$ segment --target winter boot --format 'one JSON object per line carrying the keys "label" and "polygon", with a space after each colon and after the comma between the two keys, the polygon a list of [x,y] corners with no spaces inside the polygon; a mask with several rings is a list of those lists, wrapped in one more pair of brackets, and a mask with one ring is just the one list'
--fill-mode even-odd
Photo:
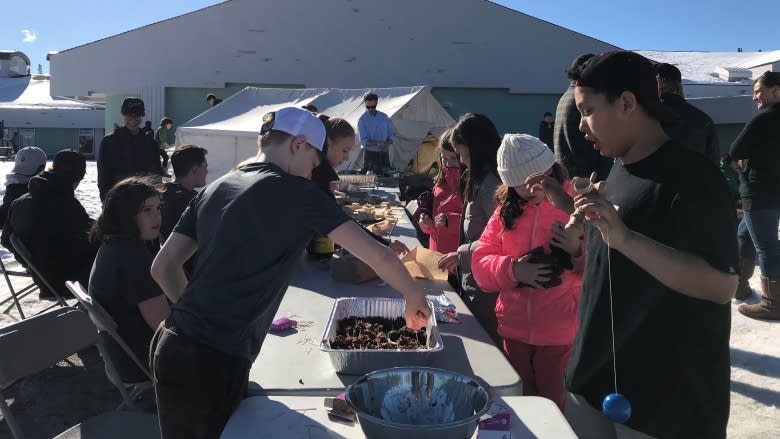
{"label": "winter boot", "polygon": [[755,268],[755,260],[748,258],[741,258],[740,272],[738,286],[735,297],[736,300],[742,301],[752,296],[753,292],[749,284],[749,279],[753,276]]}
{"label": "winter boot", "polygon": [[762,295],[760,303],[751,305],[745,304],[739,305],[738,311],[745,316],[756,319],[767,320],[780,320],[780,290],[779,279],[761,276],[761,289]]}

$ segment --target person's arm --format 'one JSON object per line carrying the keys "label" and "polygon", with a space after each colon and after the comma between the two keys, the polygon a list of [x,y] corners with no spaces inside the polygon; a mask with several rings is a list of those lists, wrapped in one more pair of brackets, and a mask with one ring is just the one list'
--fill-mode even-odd
{"label": "person's arm", "polygon": [[599,196],[587,195],[577,199],[574,207],[585,214],[585,221],[598,228],[605,242],[612,248],[621,253],[670,289],[688,296],[721,304],[727,303],[733,298],[737,285],[737,275],[720,271],[698,256],[670,247],[632,230],[626,226],[611,203]]}
{"label": "person's arm", "polygon": [[[0,238],[0,244],[11,252],[16,256],[16,252],[11,243],[10,238],[14,232],[14,229],[12,223],[11,218],[13,214],[13,204],[12,202],[10,207],[9,205],[7,214]],[[17,259],[20,261],[22,259]]]}
{"label": "person's arm", "polygon": [[765,114],[759,114],[748,122],[732,144],[729,153],[732,158],[736,160],[750,159],[751,151],[755,146],[759,145],[762,140],[765,136],[763,125]]}
{"label": "person's arm", "polygon": [[109,141],[110,137],[106,137],[101,142],[97,162],[97,171],[99,194],[101,201],[103,201],[107,193],[110,189],[110,187],[115,178],[113,174],[113,170],[110,165],[111,155],[111,142]]}
{"label": "person's arm", "polygon": [[708,125],[707,144],[705,153],[708,158],[717,166],[720,160],[720,149],[719,140],[716,129],[714,123],[710,122]]}
{"label": "person's arm", "polygon": [[364,146],[370,146],[368,138],[368,132],[364,116],[360,116],[358,123],[358,130],[359,142]]}
{"label": "person's arm", "polygon": [[180,298],[188,282],[183,266],[186,261],[197,251],[197,242],[188,236],[174,231],[168,238],[154,260],[151,267],[151,274],[154,279],[159,285],[169,299],[174,303]]}
{"label": "person's arm", "polygon": [[386,282],[393,288],[402,294],[406,303],[404,312],[407,325],[414,329],[418,329],[426,325],[431,312],[427,304],[425,293],[421,287],[416,283],[398,257],[388,248],[371,239],[362,231],[358,225],[351,221],[346,221],[328,234],[330,238],[367,264],[376,272],[378,276]]}
{"label": "person's arm", "polygon": [[501,236],[504,231],[499,211],[495,211],[480,238],[475,244],[471,259],[471,272],[479,288],[483,291],[492,291],[508,290],[517,287],[518,282],[513,273],[513,257],[507,255],[502,246]]}
{"label": "person's arm", "polygon": [[170,314],[170,308],[167,300],[164,295],[159,295],[157,296],[143,301],[137,304],[137,305],[142,316],[147,324],[152,330],[156,330],[160,323],[166,319],[167,319]]}

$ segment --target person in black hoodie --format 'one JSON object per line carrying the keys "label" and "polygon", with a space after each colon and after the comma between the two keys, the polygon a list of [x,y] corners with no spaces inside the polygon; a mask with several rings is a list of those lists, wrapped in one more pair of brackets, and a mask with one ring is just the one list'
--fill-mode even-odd
{"label": "person in black hoodie", "polygon": [[126,177],[140,175],[154,175],[161,176],[163,172],[159,158],[159,147],[152,137],[144,135],[141,126],[145,112],[144,102],[138,98],[126,98],[123,102],[120,112],[125,124],[103,138],[98,155],[97,165],[98,171],[98,185],[101,202],[105,199],[107,193],[115,183]]}
{"label": "person in black hoodie", "polygon": [[[96,254],[96,247],[88,243],[87,234],[93,222],[79,201],[75,198],[74,191],[85,175],[86,165],[85,158],[78,151],[66,149],[58,152],[54,159],[52,167],[29,181],[29,192],[12,203],[0,241],[2,245],[12,251],[19,261],[18,253],[11,244],[10,237],[14,234],[19,237],[31,253],[34,264],[61,296],[68,296],[64,283],[68,280],[79,281],[84,285],[88,284],[89,273]],[[40,299],[49,299],[55,297],[41,280],[33,276],[35,283],[40,287]]]}
{"label": "person in black hoodie", "polygon": [[11,173],[7,174],[6,179],[6,190],[0,208],[0,227],[2,227],[7,219],[10,206],[15,200],[28,192],[28,185],[31,178],[39,173],[45,168],[47,157],[46,153],[39,148],[31,146],[22,148],[15,156],[15,163]]}
{"label": "person in black hoodie", "polygon": [[659,96],[662,102],[680,117],[672,123],[664,124],[664,129],[668,136],[685,147],[705,156],[713,163],[717,165],[720,159],[720,150],[718,137],[713,120],[705,113],[692,105],[685,100],[683,92],[681,73],[678,68],[671,64],[663,63],[655,66]]}

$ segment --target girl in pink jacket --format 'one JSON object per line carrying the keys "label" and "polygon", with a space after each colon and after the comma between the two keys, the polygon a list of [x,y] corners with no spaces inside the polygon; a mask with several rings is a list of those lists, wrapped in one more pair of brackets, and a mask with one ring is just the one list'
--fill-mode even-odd
{"label": "girl in pink jacket", "polygon": [[570,181],[564,179],[564,172],[547,146],[534,136],[520,134],[509,134],[504,136],[498,155],[498,172],[503,184],[497,191],[498,208],[493,214],[480,238],[472,257],[472,271],[479,288],[484,291],[500,291],[495,309],[498,321],[498,331],[503,339],[503,351],[522,379],[524,395],[537,395],[551,399],[563,410],[566,392],[563,382],[563,374],[577,326],[577,308],[581,285],[583,258],[581,240],[577,237],[567,237],[562,228],[568,220],[568,214],[556,208],[546,197],[540,186],[531,186],[525,182],[531,175],[539,173],[550,175],[570,194]]}
{"label": "girl in pink jacket", "polygon": [[457,251],[459,240],[459,231],[463,202],[459,185],[461,169],[458,157],[450,141],[451,130],[447,130],[441,137],[439,146],[440,160],[440,171],[434,179],[432,211],[432,215],[422,214],[419,221],[420,229],[430,236],[430,249],[444,254]]}

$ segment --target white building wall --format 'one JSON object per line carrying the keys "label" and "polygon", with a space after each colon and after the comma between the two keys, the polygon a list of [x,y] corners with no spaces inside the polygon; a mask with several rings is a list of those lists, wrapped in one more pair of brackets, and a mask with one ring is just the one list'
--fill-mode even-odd
{"label": "white building wall", "polygon": [[[516,93],[558,93],[567,85],[562,71],[581,53],[614,50],[613,46],[484,0],[396,0],[391,2],[338,0],[232,0],[211,7],[59,53],[51,57],[52,93],[65,96],[86,96],[96,93],[138,92],[148,99],[156,99],[154,88],[168,86],[218,88],[230,83],[298,84],[310,87],[366,88],[426,84],[436,87],[507,88]],[[143,47],[146,57],[135,56]]]}

